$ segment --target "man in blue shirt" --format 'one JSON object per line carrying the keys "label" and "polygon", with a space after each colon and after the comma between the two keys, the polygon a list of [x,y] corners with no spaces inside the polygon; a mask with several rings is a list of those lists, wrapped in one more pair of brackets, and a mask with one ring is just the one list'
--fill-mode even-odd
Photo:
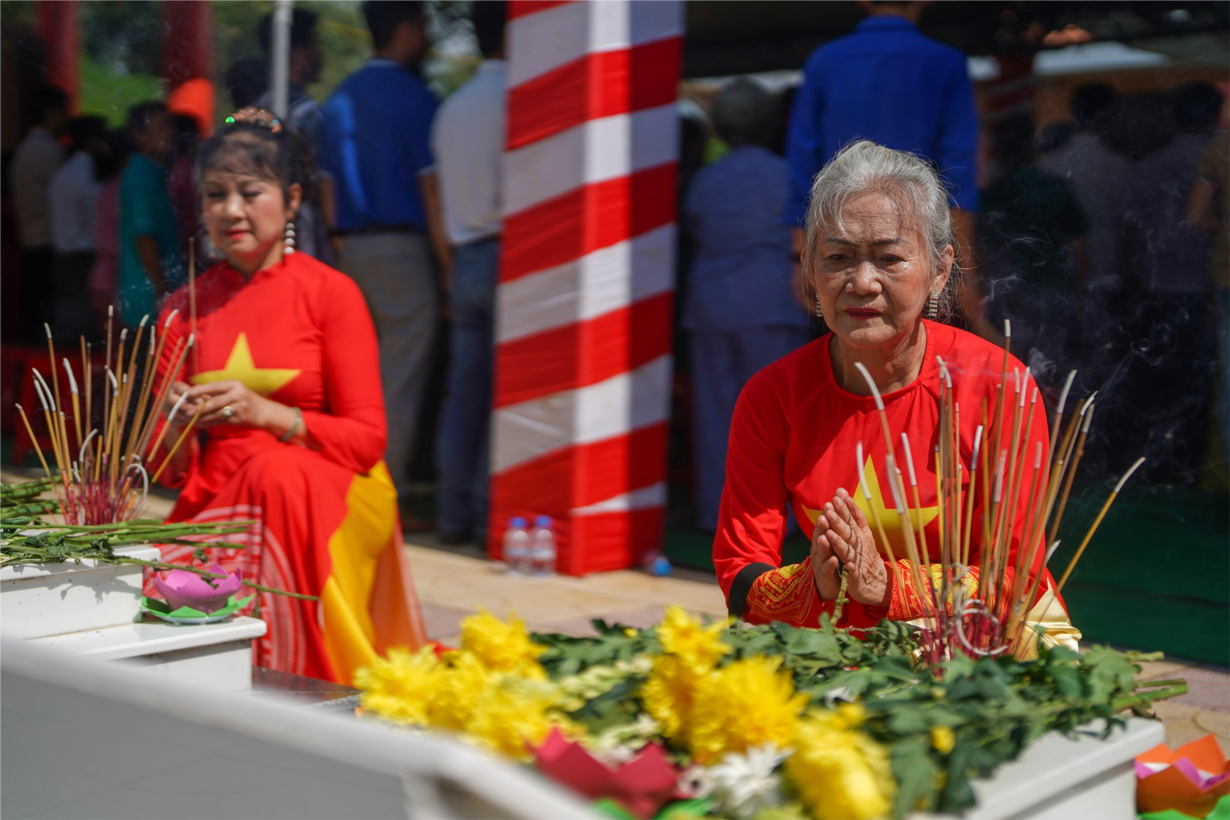
{"label": "man in blue shirt", "polygon": [[321,165],[334,179],[339,267],[357,281],[368,303],[378,334],[388,428],[387,466],[400,491],[405,492],[430,365],[439,311],[436,261],[447,270],[450,255],[440,222],[429,137],[438,102],[416,72],[430,44],[423,2],[388,1],[363,3],[376,54],[343,82],[325,105]]}
{"label": "man in blue shirt", "polygon": [[[843,147],[855,139],[866,139],[894,149],[915,152],[932,161],[948,184],[958,242],[958,258],[964,268],[972,269],[970,253],[978,202],[976,159],[979,126],[964,53],[923,36],[916,25],[925,2],[874,2],[864,0],[860,4],[869,15],[851,34],[819,47],[807,61],[791,113],[787,143],[792,192],[787,217],[796,228],[795,250],[802,250],[804,221],[813,177]],[[976,291],[963,300],[962,310],[980,333],[992,333],[982,319]]]}

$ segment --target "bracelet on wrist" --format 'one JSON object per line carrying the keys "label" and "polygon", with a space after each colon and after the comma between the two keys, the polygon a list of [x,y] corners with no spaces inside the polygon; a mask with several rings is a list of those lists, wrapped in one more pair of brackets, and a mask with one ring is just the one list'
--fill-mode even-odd
{"label": "bracelet on wrist", "polygon": [[279,438],[279,442],[284,443],[288,443],[296,434],[302,426],[302,414],[300,408],[293,407],[295,418],[291,426],[285,434]]}

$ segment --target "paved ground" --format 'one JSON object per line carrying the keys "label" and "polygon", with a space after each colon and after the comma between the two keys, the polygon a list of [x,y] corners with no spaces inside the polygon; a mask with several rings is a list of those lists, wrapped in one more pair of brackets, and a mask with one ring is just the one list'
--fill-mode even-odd
{"label": "paved ground", "polygon": [[[542,579],[505,576],[500,565],[489,562],[473,547],[443,548],[430,535],[409,537],[407,546],[430,638],[457,645],[460,620],[483,607],[501,618],[515,612],[533,630],[562,632],[579,635],[592,634],[591,619],[600,618],[642,628],[657,623],[667,605],[678,604],[693,612],[720,617],[726,613],[722,594],[711,574],[677,569],[670,577],[656,578],[639,571],[623,571],[597,574],[582,578],[559,576]],[[1173,747],[1214,732],[1225,752],[1230,755],[1230,670],[1169,659],[1143,665],[1142,679],[1185,678],[1190,688],[1188,695],[1158,704],[1156,712],[1166,726],[1167,742]],[[150,497],[149,517],[166,516],[172,507],[169,499]],[[3,481],[22,480],[16,476],[4,475]]]}

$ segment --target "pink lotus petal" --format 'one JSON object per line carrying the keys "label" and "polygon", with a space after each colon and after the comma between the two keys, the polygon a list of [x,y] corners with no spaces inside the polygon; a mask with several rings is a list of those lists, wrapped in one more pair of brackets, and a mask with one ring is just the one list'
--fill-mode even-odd
{"label": "pink lotus petal", "polygon": [[154,578],[155,585],[172,610],[187,606],[205,613],[211,613],[225,607],[230,597],[242,588],[242,569],[228,575],[219,565],[215,564],[208,568],[209,572],[227,576],[223,579],[208,579],[195,573],[182,570],[172,570],[162,578],[156,574]]}
{"label": "pink lotus petal", "polygon": [[1143,779],[1169,766],[1169,764],[1159,763],[1143,763],[1137,760],[1135,763],[1135,771],[1138,779]]}

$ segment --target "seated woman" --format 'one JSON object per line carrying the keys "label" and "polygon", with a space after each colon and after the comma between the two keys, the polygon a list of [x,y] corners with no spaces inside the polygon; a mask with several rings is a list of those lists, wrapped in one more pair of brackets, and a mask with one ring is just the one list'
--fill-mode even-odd
{"label": "seated woman", "polygon": [[[901,587],[868,523],[876,509],[896,558],[908,554],[885,472],[886,445],[872,391],[854,364],[864,364],[880,390],[892,434],[908,433],[921,503],[908,514],[925,529],[930,561],[940,560],[934,451],[940,418],[938,355],[951,371],[957,404],[966,408],[993,407],[1003,366],[1003,351],[970,334],[931,320],[952,300],[954,247],[946,189],[935,172],[922,158],[863,141],[851,145],[831,160],[814,181],[806,227],[807,242],[796,285],[800,296],[822,316],[832,332],[775,362],[752,378],[740,396],[731,427],[726,479],[713,558],[731,614],[753,623],[781,621],[800,626],[817,626],[822,612],[833,613],[840,586],[839,566],[846,572],[849,600],[838,626],[870,627],[885,618],[912,621],[926,615],[907,562],[900,560]],[[1078,637],[1047,573],[1024,621],[1029,628],[1045,627],[1045,643],[1075,646]],[[781,566],[781,547],[790,513],[813,535],[810,556],[801,564]],[[1027,489],[1023,486],[1011,532],[1009,574],[1023,536]],[[1028,454],[1049,445],[1045,412],[1038,412],[1026,437]],[[976,426],[966,423],[960,431],[960,453],[968,474]],[[971,575],[978,576],[980,528],[975,527],[970,552]],[[871,502],[859,491],[859,466],[865,469]],[[1043,570],[1040,550],[1029,576]],[[859,442],[865,449],[863,465],[856,464]],[[1024,373],[1024,366],[1013,358],[1008,365]],[[893,442],[901,460],[903,443]],[[932,578],[930,566],[919,577]]]}
{"label": "seated woman", "polygon": [[[195,348],[186,355],[182,379],[169,390],[168,408],[184,396],[165,441],[174,442],[185,425],[200,412],[193,435],[175,453],[165,474],[182,490],[169,521],[253,520],[242,550],[210,550],[226,569],[242,568],[246,578],[277,588],[320,597],[318,602],[261,593],[260,614],[270,628],[254,647],[255,665],[349,684],[354,671],[395,646],[419,647],[426,639],[401,542],[395,490],[381,458],[387,442],[375,330],[362,294],[350,278],[293,248],[293,217],[312,179],[297,140],[264,112],[252,112],[200,146],[197,169],[203,216],[211,241],[226,258],[197,278],[194,310],[187,287],[169,297],[159,327],[167,326],[158,370],[166,375],[177,342],[195,331]],[[164,559],[184,563],[190,559],[191,549],[167,547]]]}

